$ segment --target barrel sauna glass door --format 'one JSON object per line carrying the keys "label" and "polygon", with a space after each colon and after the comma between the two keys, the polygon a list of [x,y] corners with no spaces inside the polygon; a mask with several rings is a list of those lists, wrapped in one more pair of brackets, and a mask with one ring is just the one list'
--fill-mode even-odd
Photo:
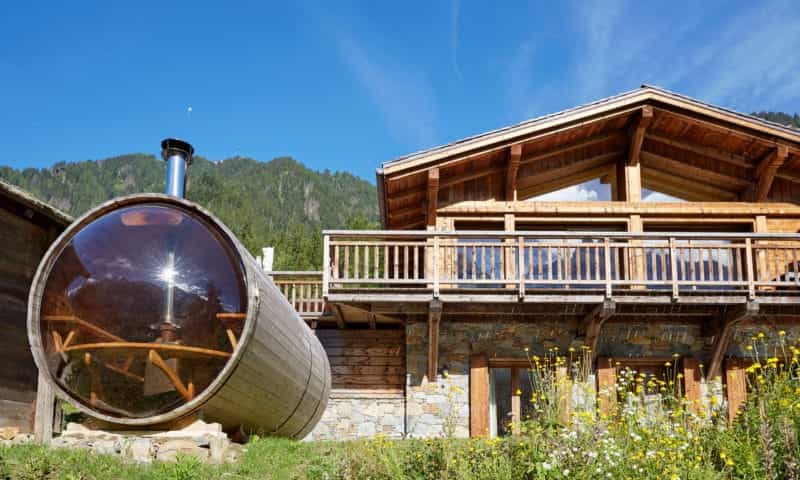
{"label": "barrel sauna glass door", "polygon": [[53,379],[76,400],[90,408],[118,418],[144,418],[168,412],[190,401],[209,386],[230,358],[240,336],[247,306],[246,288],[240,258],[225,241],[217,228],[191,212],[181,208],[153,203],[130,206],[104,214],[77,230],[60,251],[46,281],[41,308],[39,330],[45,358]]}

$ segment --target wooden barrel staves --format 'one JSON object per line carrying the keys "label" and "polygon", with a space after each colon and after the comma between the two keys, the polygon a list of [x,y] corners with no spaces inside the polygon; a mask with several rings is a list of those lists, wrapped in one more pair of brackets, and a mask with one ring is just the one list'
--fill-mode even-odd
{"label": "wooden barrel staves", "polygon": [[116,199],[102,205],[77,220],[55,241],[40,263],[31,288],[28,311],[28,336],[36,364],[58,394],[98,421],[125,429],[167,428],[195,417],[222,424],[225,431],[245,430],[302,439],[313,429],[326,407],[331,384],[329,361],[318,339],[234,235],[210,213],[187,200],[159,194],[143,194]]}

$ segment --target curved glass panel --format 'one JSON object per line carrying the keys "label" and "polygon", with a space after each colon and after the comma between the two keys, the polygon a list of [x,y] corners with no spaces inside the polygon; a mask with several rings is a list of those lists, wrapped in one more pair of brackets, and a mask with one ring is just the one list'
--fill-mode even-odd
{"label": "curved glass panel", "polygon": [[147,417],[170,411],[194,398],[212,382],[224,367],[242,331],[247,298],[241,262],[233,247],[222,237],[217,228],[187,210],[167,204],[149,203],[126,207],[104,214],[74,234],[57,259],[46,282],[40,315],[42,342],[49,369],[58,383],[77,400],[92,409],[111,416],[125,418]]}

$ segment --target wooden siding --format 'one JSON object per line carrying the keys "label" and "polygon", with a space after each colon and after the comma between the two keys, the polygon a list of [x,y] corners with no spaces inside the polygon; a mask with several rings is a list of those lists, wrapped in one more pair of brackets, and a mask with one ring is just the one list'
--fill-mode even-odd
{"label": "wooden siding", "polygon": [[62,225],[34,213],[7,197],[0,197],[0,242],[4,246],[0,251],[0,324],[4,328],[0,338],[0,427],[14,426],[25,432],[32,431],[38,372],[33,360],[28,343],[26,319],[28,292],[33,276],[41,258]]}
{"label": "wooden siding", "polygon": [[317,329],[316,333],[327,353],[331,367],[332,385],[333,390],[358,390],[364,392],[369,391],[375,393],[403,393],[406,381],[405,336],[403,329],[382,330],[350,329]]}

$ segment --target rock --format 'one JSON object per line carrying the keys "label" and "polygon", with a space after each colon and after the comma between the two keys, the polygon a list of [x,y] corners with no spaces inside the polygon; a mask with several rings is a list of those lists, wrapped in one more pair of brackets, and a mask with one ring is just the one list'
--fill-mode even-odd
{"label": "rock", "polygon": [[122,454],[126,457],[136,462],[147,463],[151,462],[153,458],[153,444],[151,440],[144,438],[135,438],[127,444],[125,449],[122,450]]}
{"label": "rock", "polygon": [[363,423],[358,425],[357,433],[358,437],[372,437],[376,434],[375,424],[371,422],[367,423]]}
{"label": "rock", "polygon": [[0,429],[0,439],[5,440],[13,440],[19,433],[19,427],[4,427]]}
{"label": "rock", "polygon": [[192,441],[188,440],[170,440],[158,445],[156,456],[156,459],[160,461],[175,461],[179,455],[186,456],[192,456],[204,460],[208,458],[209,454],[209,450],[198,446]]}
{"label": "rock", "polygon": [[93,453],[111,455],[117,453],[117,449],[118,443],[112,440],[98,440],[100,441],[93,442],[91,446],[91,450]]}

